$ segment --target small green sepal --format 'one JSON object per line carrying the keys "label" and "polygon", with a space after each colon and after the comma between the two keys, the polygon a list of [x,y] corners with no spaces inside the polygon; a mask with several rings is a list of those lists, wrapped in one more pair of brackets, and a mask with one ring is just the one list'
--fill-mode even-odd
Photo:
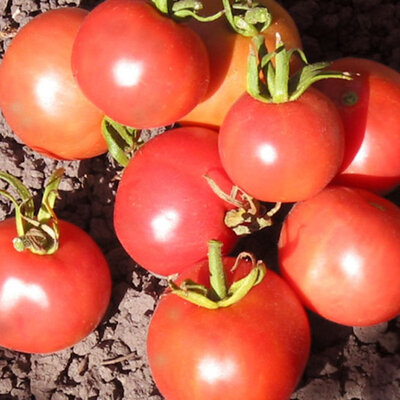
{"label": "small green sepal", "polygon": [[114,160],[118,162],[122,167],[126,167],[133,155],[144,143],[141,137],[141,131],[137,129],[123,125],[106,116],[103,119],[101,128],[104,139],[105,138],[108,148],[109,153]]}

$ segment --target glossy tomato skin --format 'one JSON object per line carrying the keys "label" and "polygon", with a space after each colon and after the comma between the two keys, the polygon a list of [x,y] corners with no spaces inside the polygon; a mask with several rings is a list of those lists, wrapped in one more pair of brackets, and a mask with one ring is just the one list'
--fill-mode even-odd
{"label": "glossy tomato skin", "polygon": [[125,169],[116,194],[114,217],[115,231],[123,247],[138,264],[156,274],[164,276],[179,272],[195,262],[207,257],[209,239],[215,239],[223,242],[223,250],[225,254],[229,252],[238,239],[224,223],[225,212],[232,206],[219,198],[211,189],[203,175],[211,177],[223,191],[230,193],[232,184],[222,167],[218,153],[217,132],[205,128],[193,127],[185,127],[167,131],[148,142],[135,155]]}
{"label": "glossy tomato skin", "polygon": [[[393,190],[400,182],[400,111],[400,73],[378,62],[366,59],[349,57],[340,59],[333,62],[330,69],[357,73],[351,81],[333,81],[328,80],[318,83],[318,88],[335,102],[344,122],[346,137],[346,147],[344,161],[339,174],[335,179],[335,183],[343,185],[359,187],[381,194],[385,194]],[[353,105],[352,100],[355,95],[357,99]]]}
{"label": "glossy tomato skin", "polygon": [[389,201],[371,192],[360,189],[337,186],[330,186],[314,197],[295,205],[284,222],[279,242],[279,260],[281,272],[300,296],[306,306],[324,317],[337,323],[352,326],[362,326],[378,324],[393,318],[400,313],[400,209]]}
{"label": "glossy tomato skin", "polygon": [[65,221],[60,221],[60,246],[57,252],[52,255],[36,255],[28,251],[18,252],[13,247],[12,240],[16,236],[15,219],[11,218],[0,223],[0,250],[1,254],[0,265],[0,346],[27,353],[51,353],[72,346],[92,332],[102,319],[108,306],[111,292],[111,281],[109,268],[104,256],[91,238],[79,228]]}
{"label": "glossy tomato skin", "polygon": [[246,93],[232,106],[221,127],[219,138],[219,149],[222,163],[233,182],[250,195],[260,200],[270,202],[294,202],[303,200],[314,195],[324,188],[336,174],[342,162],[344,147],[344,135],[342,123],[334,104],[319,91],[311,88],[297,100],[278,104],[260,102]]}
{"label": "glossy tomato skin", "polygon": [[91,11],[78,33],[73,50],[72,59],[73,72],[80,86],[89,99],[113,119],[123,124],[141,129],[168,125],[176,121],[192,109],[204,95],[207,89],[209,80],[209,62],[206,48],[198,35],[188,28],[163,15],[145,0],[106,0]]}
{"label": "glossy tomato skin", "polygon": [[85,98],[73,77],[70,65],[70,61],[73,42],[80,26],[88,12],[78,8],[61,8],[43,13],[34,18],[18,32],[5,54],[0,67],[0,107],[9,126],[25,144],[42,154],[57,159],[81,159],[93,157],[106,152],[107,146],[101,134],[101,122],[104,114]]}
{"label": "glossy tomato skin", "polygon": [[[308,357],[310,345],[310,329],[305,311],[297,297],[284,280],[272,271],[268,271],[263,281],[252,289],[241,301],[229,307],[215,310],[209,310],[192,304],[172,294],[162,296],[152,318],[148,331],[147,348],[149,363],[153,377],[158,388],[167,400],[218,400],[222,399],[239,400],[263,400],[268,399],[285,400],[289,398],[301,376]],[[203,262],[182,273],[180,280],[189,278],[197,282],[208,285],[208,262]],[[224,262],[230,281],[233,275],[241,278],[249,271],[249,262],[242,261],[234,274],[230,272],[235,260],[227,257]]]}
{"label": "glossy tomato skin", "polygon": [[[181,124],[192,124],[213,127],[219,127],[232,104],[246,91],[247,62],[252,39],[235,33],[224,17],[213,22],[203,23],[191,20],[186,24],[201,36],[206,46],[210,57],[210,84],[204,99],[189,113],[180,120]],[[276,34],[279,33],[287,48],[302,48],[301,39],[295,22],[286,10],[274,0],[262,0],[258,3],[266,6],[274,19],[269,28],[262,33],[265,37],[267,49],[272,52],[276,46]],[[213,0],[203,0],[204,10],[203,14],[210,15],[218,11],[222,8],[221,2]],[[293,68],[298,64],[293,63]]]}

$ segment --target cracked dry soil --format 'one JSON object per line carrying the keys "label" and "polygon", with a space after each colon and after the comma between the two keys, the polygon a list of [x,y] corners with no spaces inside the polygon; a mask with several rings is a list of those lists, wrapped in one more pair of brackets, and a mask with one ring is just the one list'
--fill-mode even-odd
{"label": "cracked dry soil", "polygon": [[[64,167],[66,172],[61,184],[61,197],[55,207],[59,217],[74,223],[89,232],[103,250],[110,264],[114,283],[112,300],[108,313],[96,331],[72,348],[50,355],[29,355],[0,348],[0,399],[39,400],[99,399],[104,400],[161,400],[148,368],[145,351],[146,330],[157,300],[164,287],[164,283],[146,272],[129,258],[119,244],[113,231],[112,218],[114,196],[118,181],[114,179],[119,170],[107,155],[79,162],[57,161],[40,156],[22,144],[12,133],[4,120],[0,118],[0,169],[18,177],[35,193],[39,194],[45,181],[57,167]],[[385,324],[367,328],[353,328],[336,325],[310,314],[313,336],[313,345],[310,359],[302,380],[291,398],[295,400],[400,400],[400,317]],[[374,59],[400,71],[400,3],[396,0],[281,0],[297,23],[302,36],[306,53],[311,61],[329,60],[342,56],[351,55]],[[90,9],[100,1],[92,0],[0,0],[0,56],[9,45],[11,34],[34,16],[51,8],[67,6],[79,6]],[[274,228],[257,234],[241,242],[237,250],[246,248],[273,265],[275,249],[279,228],[279,222]],[[8,201],[0,198],[0,221],[14,212]],[[400,205],[400,189],[389,196]]]}

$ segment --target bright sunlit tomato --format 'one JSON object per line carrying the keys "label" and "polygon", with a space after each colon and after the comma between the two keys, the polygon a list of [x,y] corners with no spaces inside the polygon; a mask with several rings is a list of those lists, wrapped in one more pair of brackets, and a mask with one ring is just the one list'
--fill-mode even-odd
{"label": "bright sunlit tomato", "polygon": [[72,61],[73,72],[80,86],[87,97],[111,118],[122,124],[137,128],[149,128],[168,125],[176,121],[191,110],[205,94],[209,81],[209,64],[208,55],[204,44],[197,34],[185,26],[160,13],[151,3],[144,0],[106,0],[92,10],[80,29],[73,48]]}
{"label": "bright sunlit tomato", "polygon": [[103,318],[109,303],[111,288],[111,279],[107,261],[94,241],[83,231],[74,225],[60,220],[60,247],[53,255],[36,255],[27,250],[19,252],[14,249],[13,240],[16,235],[15,218],[10,218],[0,223],[0,346],[19,351],[31,353],[51,353],[72,346],[92,332]]}
{"label": "bright sunlit tomato", "polygon": [[70,63],[72,45],[79,28],[88,12],[78,8],[61,8],[43,13],[34,18],[18,32],[5,54],[0,67],[0,107],[6,120],[14,132],[26,145],[47,156],[59,159],[80,159],[93,157],[105,152],[107,148],[101,132],[101,122],[104,114],[86,99],[73,78]]}
{"label": "bright sunlit tomato", "polygon": [[236,236],[224,223],[225,212],[232,207],[215,194],[203,176],[207,175],[213,179],[222,190],[229,194],[233,185],[223,169],[219,158],[216,132],[205,128],[193,127],[185,127],[167,131],[148,142],[135,154],[124,171],[116,196],[114,219],[115,231],[124,248],[138,264],[154,273],[164,276],[179,272],[190,265],[207,257],[208,241],[215,238],[224,244],[224,252],[228,253],[236,242]]}
{"label": "bright sunlit tomato", "polygon": [[330,69],[345,71],[356,73],[351,81],[322,81],[318,83],[318,88],[334,101],[338,108],[344,122],[346,138],[346,145],[344,161],[339,174],[335,179],[335,183],[350,186],[355,186],[383,194],[387,193],[394,189],[400,182],[400,73],[378,62],[366,59],[348,57],[337,60],[331,65]]}
{"label": "bright sunlit tomato", "polygon": [[389,201],[371,192],[359,189],[336,186],[327,188],[311,199],[296,204],[284,222],[279,242],[279,260],[281,272],[296,291],[306,306],[324,317],[337,323],[353,326],[370,325],[381,323],[397,316],[400,312],[400,209]]}
{"label": "bright sunlit tomato", "polygon": [[324,188],[336,174],[342,162],[344,147],[344,133],[340,117],[333,103],[325,96],[317,90],[310,88],[296,100],[283,103],[265,103],[252,98],[249,94],[245,94],[233,105],[222,124],[219,136],[219,149],[223,166],[234,183],[256,199],[269,202],[294,202],[308,198]]}
{"label": "bright sunlit tomato", "polygon": [[[235,33],[224,17],[215,21],[204,23],[191,20],[185,23],[201,36],[206,46],[210,57],[210,84],[205,99],[189,113],[181,119],[181,123],[219,127],[232,104],[246,91],[247,60],[252,39]],[[302,48],[301,39],[296,24],[286,10],[274,0],[262,0],[258,2],[267,7],[273,18],[270,26],[263,33],[266,39],[266,44],[269,51],[275,50],[276,45],[276,33],[279,33],[287,48]],[[222,2],[214,0],[203,0],[204,9],[203,14],[210,15],[222,9]]]}
{"label": "bright sunlit tomato", "polygon": [[[228,307],[211,310],[193,304],[173,294],[162,296],[152,318],[149,328],[147,342],[148,359],[154,380],[162,395],[169,400],[219,400],[223,399],[236,400],[288,400],[300,378],[308,358],[310,346],[310,330],[306,313],[297,297],[286,282],[272,271],[268,271],[263,280],[238,302]],[[209,287],[208,261],[188,269],[181,275],[180,280],[189,279]],[[227,276],[230,283],[244,277],[249,271],[250,263],[242,260],[233,274],[231,270],[236,259],[225,257],[224,262]]]}

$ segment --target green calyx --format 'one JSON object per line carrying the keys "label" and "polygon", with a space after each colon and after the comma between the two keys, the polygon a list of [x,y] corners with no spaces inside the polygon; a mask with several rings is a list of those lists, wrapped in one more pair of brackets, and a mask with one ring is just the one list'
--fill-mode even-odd
{"label": "green calyx", "polygon": [[[278,34],[276,38],[276,50],[272,52],[268,53],[263,36],[257,35],[252,40],[254,48],[251,47],[248,61],[247,90],[250,95],[256,99],[268,103],[283,103],[296,100],[313,84],[320,80],[333,78],[351,80],[352,76],[349,72],[331,71],[325,69],[331,64],[328,62],[321,62],[309,64],[305,55],[301,49],[293,49],[287,50]],[[290,59],[296,55],[300,58],[304,66],[291,76],[290,74]]]}
{"label": "green calyx", "polygon": [[236,186],[232,187],[231,193],[227,194],[209,176],[205,175],[204,177],[210,187],[217,196],[226,202],[235,206],[235,208],[227,211],[224,218],[225,225],[233,231],[238,236],[244,236],[256,232],[273,225],[273,221],[272,217],[281,209],[281,202],[277,202],[269,211],[259,200],[255,199]]}
{"label": "green calyx", "polygon": [[201,22],[210,22],[215,20],[219,18],[224,14],[224,10],[219,11],[215,14],[208,16],[202,16],[197,13],[203,9],[203,5],[201,1],[197,0],[152,0],[152,2],[157,9],[163,14],[167,15],[173,18],[183,19],[189,17],[197,20]]}
{"label": "green calyx", "polygon": [[141,137],[141,131],[118,123],[105,115],[102,122],[102,132],[107,144],[109,153],[121,166],[126,167],[133,154],[144,144],[144,142]]}
{"label": "green calyx", "polygon": [[247,276],[233,283],[228,288],[227,285],[221,251],[222,244],[215,240],[210,240],[208,257],[210,276],[210,288],[192,281],[193,280],[185,280],[182,284],[178,285],[169,278],[169,285],[170,293],[174,294],[196,305],[209,309],[216,309],[230,306],[238,302],[247,295],[252,288],[261,282],[266,274],[266,265],[261,261],[256,261],[252,254],[245,252],[241,253],[237,258],[232,270],[234,270],[242,259],[249,258],[252,263],[252,267]]}
{"label": "green calyx", "polygon": [[20,198],[20,202],[6,190],[0,190],[0,194],[8,198],[15,205],[15,213],[17,236],[13,241],[14,248],[18,251],[28,250],[35,254],[42,255],[50,255],[57,251],[59,244],[59,235],[58,220],[53,209],[55,201],[58,195],[58,187],[64,171],[61,167],[55,171],[51,176],[43,194],[41,205],[36,217],[35,214],[35,207],[32,195],[27,187],[19,180],[13,176],[4,172],[0,172],[0,179],[5,181],[16,190]]}
{"label": "green calyx", "polygon": [[222,0],[225,16],[234,31],[246,37],[252,37],[266,30],[271,24],[272,20],[272,16],[266,7],[252,0],[234,0],[232,4],[231,4],[230,0]]}

